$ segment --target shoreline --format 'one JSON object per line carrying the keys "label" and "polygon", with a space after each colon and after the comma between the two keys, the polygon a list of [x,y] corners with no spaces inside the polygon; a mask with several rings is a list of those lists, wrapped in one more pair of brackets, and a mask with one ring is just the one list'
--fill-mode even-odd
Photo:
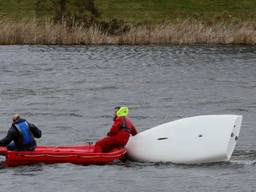
{"label": "shoreline", "polygon": [[40,22],[40,23],[35,20],[20,21],[4,20],[0,20],[0,45],[177,45],[207,44],[240,45],[256,45],[256,21],[232,21],[228,22],[222,21],[217,21],[213,23],[206,23],[202,21],[192,20],[185,20],[180,22],[174,23],[153,24],[129,25],[129,30],[119,34],[113,35],[101,30],[101,27],[97,25],[93,25],[87,28],[81,26],[69,27],[64,23],[62,24],[55,24],[49,21]]}

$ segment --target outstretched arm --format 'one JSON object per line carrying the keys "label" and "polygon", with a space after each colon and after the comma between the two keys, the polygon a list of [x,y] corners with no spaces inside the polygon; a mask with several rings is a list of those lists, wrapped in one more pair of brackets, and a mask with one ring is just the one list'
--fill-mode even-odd
{"label": "outstretched arm", "polygon": [[32,133],[34,137],[39,138],[41,137],[42,133],[40,129],[33,124],[29,123],[29,126]]}
{"label": "outstretched arm", "polygon": [[133,134],[133,136],[137,134],[138,132],[135,126],[133,125],[132,124],[131,132],[130,132],[132,136]]}

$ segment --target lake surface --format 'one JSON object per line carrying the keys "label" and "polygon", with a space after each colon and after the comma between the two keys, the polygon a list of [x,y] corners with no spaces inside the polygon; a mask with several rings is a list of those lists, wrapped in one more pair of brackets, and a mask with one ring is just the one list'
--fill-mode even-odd
{"label": "lake surface", "polygon": [[112,165],[100,166],[82,166],[67,164],[26,166],[13,168],[0,168],[0,191],[16,191],[20,192],[35,191],[49,192],[56,191],[130,192],[139,191],[183,191],[194,192],[207,191],[256,191],[256,185],[256,47],[242,46],[216,46],[196,45],[194,46],[25,46],[0,46],[0,137],[4,137],[11,123],[12,116],[16,111],[43,130],[43,137],[37,141],[39,145],[68,145],[94,141],[106,134],[112,123],[113,107],[124,104],[130,108],[130,114],[134,123],[141,131],[166,122],[190,116],[212,114],[243,114],[243,121],[239,141],[230,162],[191,166],[155,163],[119,162]]}

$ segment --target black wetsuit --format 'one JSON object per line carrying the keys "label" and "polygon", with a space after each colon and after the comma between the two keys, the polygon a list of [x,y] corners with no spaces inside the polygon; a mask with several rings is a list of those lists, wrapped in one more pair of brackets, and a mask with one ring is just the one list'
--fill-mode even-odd
{"label": "black wetsuit", "polygon": [[[9,150],[22,150],[20,151],[27,150],[34,150],[34,149],[36,146],[36,142],[34,138],[40,138],[41,136],[41,130],[38,128],[33,124],[29,123],[24,119],[21,119],[17,122],[12,124],[11,128],[9,129],[7,134],[4,138],[0,140],[0,146],[7,146]],[[25,122],[26,122],[29,128],[29,134],[31,134],[31,141],[28,143],[24,144],[23,140],[24,140],[23,136],[22,135],[16,126],[17,124]],[[14,143],[10,144],[13,140]]]}

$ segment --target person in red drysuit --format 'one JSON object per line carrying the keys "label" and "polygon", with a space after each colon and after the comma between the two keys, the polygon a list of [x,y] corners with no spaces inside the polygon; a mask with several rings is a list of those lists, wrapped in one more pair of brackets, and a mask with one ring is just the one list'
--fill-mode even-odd
{"label": "person in red drysuit", "polygon": [[129,139],[130,135],[135,135],[138,133],[137,130],[128,116],[128,108],[126,107],[116,107],[115,109],[114,118],[114,122],[110,130],[107,134],[107,136],[101,139],[96,142],[94,152],[108,152],[115,148],[122,147],[124,147],[127,143]]}

